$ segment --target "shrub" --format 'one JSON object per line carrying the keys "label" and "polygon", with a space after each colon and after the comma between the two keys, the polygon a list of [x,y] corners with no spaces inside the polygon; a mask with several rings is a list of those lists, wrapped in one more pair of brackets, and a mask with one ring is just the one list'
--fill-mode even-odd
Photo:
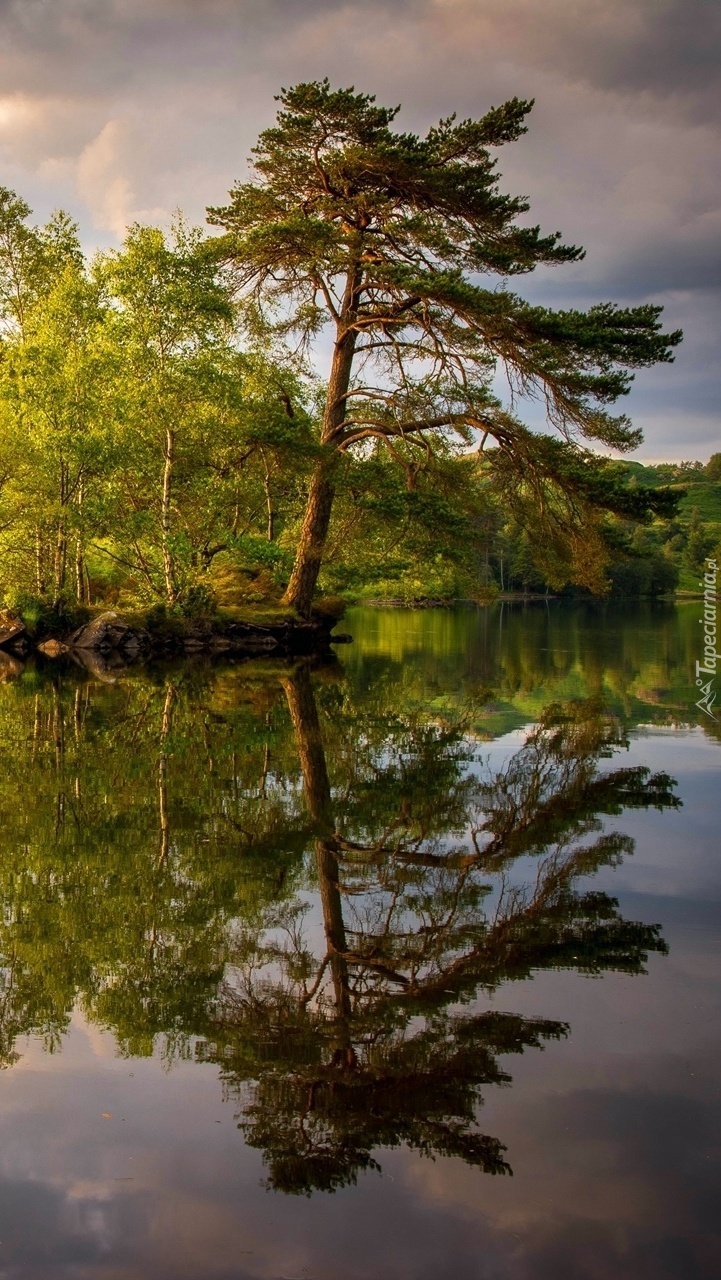
{"label": "shrub", "polygon": [[312,612],[314,616],[324,620],[332,620],[336,622],[340,620],[345,612],[348,603],[341,597],[329,595],[318,599],[314,604]]}
{"label": "shrub", "polygon": [[214,592],[207,584],[197,583],[187,587],[180,597],[177,607],[182,616],[189,619],[209,618],[216,614],[218,603]]}
{"label": "shrub", "polygon": [[87,606],[66,598],[53,603],[41,596],[25,592],[20,592],[7,602],[9,607],[21,617],[29,633],[38,641],[51,637],[66,635],[84,625],[90,620],[91,612]]}

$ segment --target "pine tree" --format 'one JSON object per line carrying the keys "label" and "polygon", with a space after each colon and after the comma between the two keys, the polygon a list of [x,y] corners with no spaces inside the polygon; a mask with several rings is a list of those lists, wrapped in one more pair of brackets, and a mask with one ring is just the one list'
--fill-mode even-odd
{"label": "pine tree", "polygon": [[492,395],[491,382],[500,363],[516,390],[543,398],[550,426],[563,436],[552,458],[556,480],[581,492],[594,465],[583,439],[621,450],[636,447],[641,437],[625,417],[609,414],[608,406],[629,390],[631,369],[669,360],[682,334],[661,332],[659,306],[647,304],[626,310],[607,302],[584,311],[558,311],[529,303],[497,282],[539,266],[579,261],[583,251],[518,220],[530,207],[524,199],[502,194],[491,151],[522,136],[532,103],[514,98],[476,120],[444,119],[423,138],[391,128],[399,108],[377,107],[373,97],[350,89],[333,90],[326,79],[281,91],[277,125],[263,132],[254,151],[255,176],[232,189],[228,206],[208,210],[210,222],[226,229],[217,246],[230,263],[249,318],[258,329],[271,323],[308,344],[330,323],[335,338],[320,433],[321,450],[313,474],[294,567],[285,598],[302,614],[309,613],[326,543],[341,454],[378,441],[405,467],[409,484],[437,450],[468,449],[478,439],[523,482],[538,467],[542,480],[550,458],[546,438],[529,431]]}

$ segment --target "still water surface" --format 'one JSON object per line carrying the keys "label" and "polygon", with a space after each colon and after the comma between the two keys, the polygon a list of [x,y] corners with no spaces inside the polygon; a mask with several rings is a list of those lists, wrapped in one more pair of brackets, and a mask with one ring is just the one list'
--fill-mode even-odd
{"label": "still water surface", "polygon": [[343,624],[356,638],[332,667],[196,663],[115,673],[0,658],[1,817],[0,901],[0,1277],[4,1280],[551,1280],[706,1280],[721,1274],[719,1190],[719,927],[721,920],[719,725],[693,708],[698,606],[622,609],[558,604],[462,611],[353,611]]}

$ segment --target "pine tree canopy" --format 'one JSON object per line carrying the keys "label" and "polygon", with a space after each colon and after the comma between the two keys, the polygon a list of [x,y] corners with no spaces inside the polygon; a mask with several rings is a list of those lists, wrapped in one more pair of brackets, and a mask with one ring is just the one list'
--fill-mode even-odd
{"label": "pine tree canopy", "polygon": [[506,277],[530,272],[537,266],[579,261],[584,251],[519,221],[530,207],[525,199],[502,194],[492,150],[521,137],[532,103],[514,98],[476,120],[445,119],[421,137],[392,128],[398,109],[377,106],[373,97],[350,89],[333,90],[326,79],[281,91],[277,124],[263,132],[254,151],[254,178],[233,188],[229,205],[208,211],[211,222],[226,229],[219,247],[232,265],[240,292],[254,304],[255,323],[271,320],[308,341],[330,320],[336,327],[336,354],[352,365],[345,386],[330,387],[323,440],[343,450],[361,440],[403,438],[408,448],[428,449],[430,433],[473,439],[474,428],[511,451],[519,424],[490,391],[491,376],[500,363],[515,391],[543,398],[550,423],[570,439],[580,436],[617,449],[634,448],[641,438],[625,416],[612,416],[607,407],[628,391],[633,369],[669,360],[682,334],[662,332],[659,306],[648,304],[626,309],[607,302],[583,312],[532,305],[506,287]]}

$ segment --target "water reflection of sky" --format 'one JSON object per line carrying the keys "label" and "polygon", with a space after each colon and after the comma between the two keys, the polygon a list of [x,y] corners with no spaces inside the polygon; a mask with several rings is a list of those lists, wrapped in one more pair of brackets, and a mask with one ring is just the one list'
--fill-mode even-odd
{"label": "water reflection of sky", "polygon": [[265,1192],[260,1154],[245,1147],[212,1065],[117,1058],[113,1037],[76,1018],[59,1054],[48,1056],[37,1041],[21,1045],[22,1060],[0,1078],[0,1275],[31,1280],[52,1278],[252,1280],[369,1278],[547,1280],[561,1276],[700,1280],[718,1274],[718,1226],[711,1193],[719,1162],[717,1054],[719,1049],[718,932],[721,879],[717,851],[718,816],[708,796],[714,746],[698,735],[648,734],[632,741],[628,756],[677,776],[685,808],[680,813],[626,812],[621,825],[636,839],[636,853],[618,869],[600,872],[593,882],[619,897],[625,914],[663,924],[671,954],[650,957],[648,976],[639,979],[613,973],[594,980],[568,972],[543,972],[529,982],[504,984],[489,1003],[499,1009],[570,1022],[570,1037],[511,1060],[512,1088],[487,1087],[479,1124],[508,1145],[514,1178],[490,1178],[456,1160],[425,1161],[402,1151],[383,1153],[383,1173],[361,1176],[358,1187],[307,1200]]}
{"label": "water reflection of sky", "polygon": [[[640,764],[676,778],[683,809],[632,809],[601,819],[604,831],[622,831],[635,841],[634,852],[615,868],[602,868],[580,886],[614,895],[627,919],[662,925],[670,954],[650,954],[645,977],[609,972],[595,979],[569,970],[541,970],[529,981],[504,982],[492,996],[478,996],[476,1007],[569,1023],[568,1037],[499,1060],[514,1082],[483,1087],[478,1127],[504,1142],[514,1177],[489,1177],[458,1159],[425,1160],[403,1148],[380,1152],[381,1173],[360,1174],[358,1184],[330,1195],[286,1196],[265,1190],[262,1153],[245,1145],[237,1126],[238,1099],[225,1097],[216,1064],[119,1057],[114,1037],[76,1013],[59,1052],[48,1054],[36,1038],[17,1043],[21,1059],[0,1077],[0,1280],[356,1280],[713,1280],[721,1273],[717,1196],[721,1161],[718,1070],[721,1028],[719,997],[721,906],[719,746],[700,730],[650,724],[631,730],[629,744],[598,764],[601,772]],[[523,743],[526,732],[514,729],[491,742],[476,743],[483,772],[501,770]],[[311,940],[322,946],[320,911],[306,890]],[[522,856],[512,872],[520,880],[533,874],[534,859]]]}

